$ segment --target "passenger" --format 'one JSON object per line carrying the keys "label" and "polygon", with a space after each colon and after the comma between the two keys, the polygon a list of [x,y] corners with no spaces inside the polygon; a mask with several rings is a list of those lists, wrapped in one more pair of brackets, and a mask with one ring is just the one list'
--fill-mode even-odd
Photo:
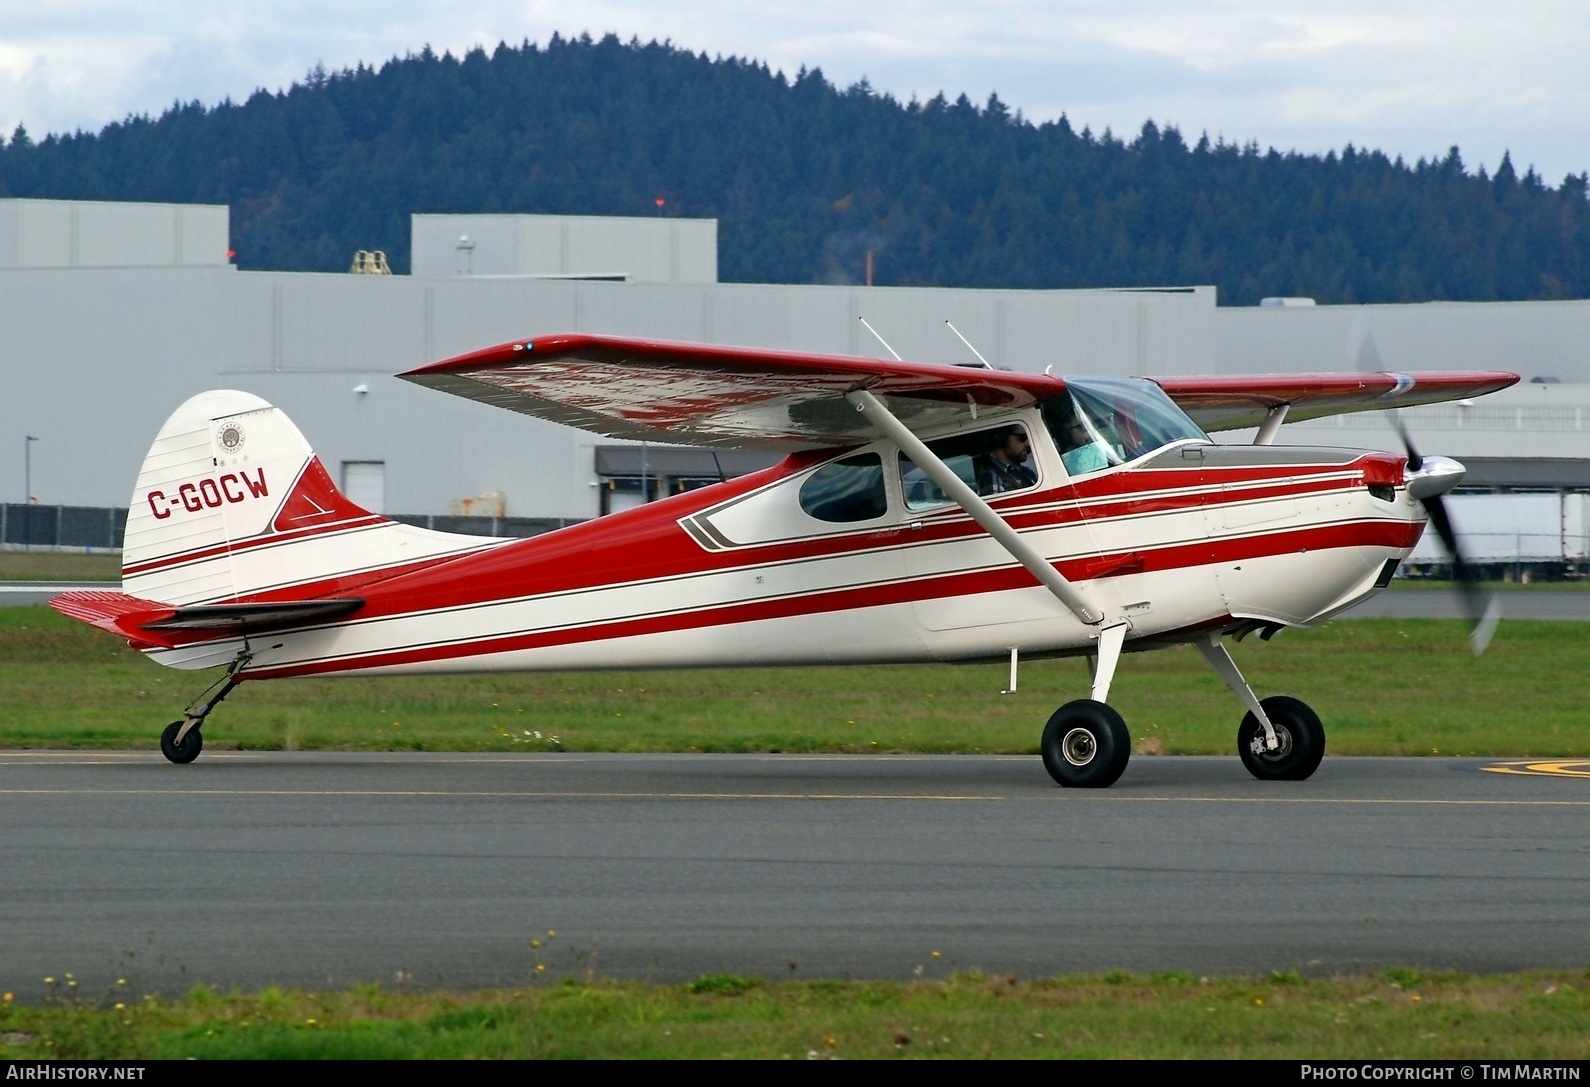
{"label": "passenger", "polygon": [[1062,463],[1069,475],[1076,476],[1109,467],[1111,461],[1101,443],[1092,437],[1087,427],[1073,410],[1063,419],[1057,437],[1060,445]]}
{"label": "passenger", "polygon": [[1036,473],[1027,462],[1031,454],[1030,441],[1024,429],[1013,426],[1003,430],[1000,444],[985,457],[979,458],[980,466],[977,476],[977,488],[980,496],[1020,490],[1035,485],[1037,481]]}

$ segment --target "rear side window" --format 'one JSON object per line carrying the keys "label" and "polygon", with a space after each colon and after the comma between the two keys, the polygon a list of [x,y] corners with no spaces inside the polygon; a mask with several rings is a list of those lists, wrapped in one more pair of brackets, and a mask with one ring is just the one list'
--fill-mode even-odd
{"label": "rear side window", "polygon": [[799,492],[800,505],[807,514],[822,521],[843,523],[871,520],[882,516],[888,511],[881,456],[875,453],[867,453],[839,460],[824,466],[806,480]]}
{"label": "rear side window", "polygon": [[[986,497],[1033,487],[1039,481],[1031,457],[1031,445],[1027,430],[1018,424],[927,442],[928,448],[975,493]],[[903,451],[898,457],[906,509],[917,510],[945,504],[951,500]]]}

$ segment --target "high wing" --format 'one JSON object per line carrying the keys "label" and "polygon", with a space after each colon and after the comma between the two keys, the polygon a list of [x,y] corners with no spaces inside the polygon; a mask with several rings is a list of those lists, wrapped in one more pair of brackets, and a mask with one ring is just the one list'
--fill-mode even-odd
{"label": "high wing", "polygon": [[[882,435],[844,396],[863,388],[888,398],[893,413],[914,430],[987,409],[1023,408],[1061,394],[1067,385],[1061,377],[998,370],[866,358],[769,351],[575,334],[515,341],[421,367],[397,376],[428,387],[615,438],[718,447],[796,451],[865,443]],[[1517,375],[1496,372],[1472,374],[1351,374],[1157,379],[1162,388],[1207,431],[1257,426],[1278,404],[1290,404],[1289,420],[1433,402],[1483,394],[1515,383]]]}
{"label": "high wing", "polygon": [[1156,382],[1207,432],[1259,426],[1273,408],[1288,405],[1286,420],[1292,422],[1345,413],[1415,406],[1478,396],[1504,389],[1518,382],[1520,375],[1500,371],[1451,373],[1358,373],[1156,378]]}
{"label": "high wing", "polygon": [[857,357],[816,355],[582,335],[556,335],[504,344],[397,375],[426,386],[611,437],[704,446],[792,451],[858,444],[881,436],[843,396],[860,387],[889,396],[902,419],[919,426],[978,408],[1026,407],[1063,391],[1064,381],[1046,376]]}

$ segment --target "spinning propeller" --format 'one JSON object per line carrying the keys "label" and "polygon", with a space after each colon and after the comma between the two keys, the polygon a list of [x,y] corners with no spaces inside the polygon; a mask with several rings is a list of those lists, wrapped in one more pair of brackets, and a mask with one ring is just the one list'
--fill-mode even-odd
{"label": "spinning propeller", "polygon": [[[1399,412],[1392,410],[1393,422],[1407,453],[1406,482],[1408,494],[1423,503],[1429,525],[1434,527],[1452,563],[1452,575],[1461,590],[1472,627],[1468,641],[1475,656],[1484,652],[1493,637],[1501,616],[1500,599],[1493,593],[1486,593],[1479,585],[1480,571],[1465,560],[1459,541],[1442,496],[1458,485],[1466,471],[1461,463],[1446,457],[1420,455]],[[1386,370],[1371,333],[1366,332],[1360,342],[1355,363],[1359,372],[1382,372]]]}
{"label": "spinning propeller", "polygon": [[1442,496],[1460,482],[1465,471],[1461,464],[1446,457],[1421,457],[1399,413],[1393,412],[1393,421],[1407,453],[1406,482],[1409,496],[1418,499],[1424,506],[1429,524],[1434,527],[1452,562],[1452,575],[1462,592],[1469,618],[1474,625],[1468,639],[1475,655],[1482,654],[1491,641],[1501,617],[1500,600],[1494,593],[1487,593],[1479,587],[1479,571],[1465,559]]}

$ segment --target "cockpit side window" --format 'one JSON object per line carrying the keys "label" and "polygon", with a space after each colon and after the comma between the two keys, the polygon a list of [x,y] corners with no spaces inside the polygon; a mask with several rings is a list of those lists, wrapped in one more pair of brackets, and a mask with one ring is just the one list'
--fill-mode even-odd
{"label": "cockpit side window", "polygon": [[812,517],[827,522],[845,523],[871,520],[883,516],[889,509],[881,457],[878,453],[865,453],[829,463],[816,471],[802,485],[798,494],[801,508]]}
{"label": "cockpit side window", "polygon": [[[1025,426],[1014,424],[927,442],[928,448],[975,492],[984,497],[1026,489],[1037,485],[1038,477],[1031,453],[1030,436]],[[917,510],[947,503],[951,500],[906,454],[901,453],[898,460],[906,509]]]}
{"label": "cockpit side window", "polygon": [[1107,378],[1067,378],[1066,392],[1043,403],[1042,415],[1060,451],[1062,462],[1070,476],[1084,475],[1131,461],[1174,442],[1189,440],[1209,441],[1208,437],[1155,383],[1141,379]]}

